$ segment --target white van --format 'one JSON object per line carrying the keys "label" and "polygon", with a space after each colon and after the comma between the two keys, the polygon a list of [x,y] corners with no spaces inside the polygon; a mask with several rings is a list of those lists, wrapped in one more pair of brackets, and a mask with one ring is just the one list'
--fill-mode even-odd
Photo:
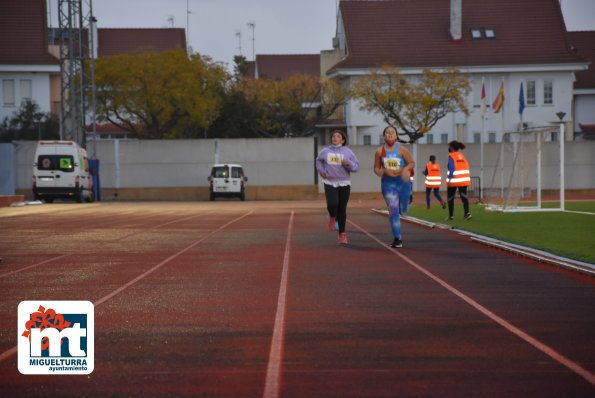
{"label": "white van", "polygon": [[244,174],[242,166],[238,164],[216,164],[212,166],[211,173],[208,179],[210,183],[209,190],[211,202],[218,196],[238,196],[243,202],[245,199],[245,184],[248,179]]}
{"label": "white van", "polygon": [[38,141],[33,168],[32,186],[34,198],[38,200],[43,200],[48,203],[52,203],[56,198],[73,199],[80,203],[84,200],[90,202],[94,202],[93,181],[89,168],[86,150],[73,141]]}

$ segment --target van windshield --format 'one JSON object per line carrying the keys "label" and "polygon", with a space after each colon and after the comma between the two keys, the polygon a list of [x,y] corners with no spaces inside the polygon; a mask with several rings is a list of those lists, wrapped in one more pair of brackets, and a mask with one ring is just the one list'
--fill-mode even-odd
{"label": "van windshield", "polygon": [[65,172],[74,172],[74,160],[73,156],[67,155],[40,155],[37,160],[37,169],[44,171],[57,170]]}

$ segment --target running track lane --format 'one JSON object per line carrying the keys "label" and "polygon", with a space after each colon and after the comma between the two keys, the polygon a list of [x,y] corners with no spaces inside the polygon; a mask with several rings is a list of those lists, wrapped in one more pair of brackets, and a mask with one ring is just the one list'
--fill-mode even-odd
{"label": "running track lane", "polygon": [[[283,230],[292,231],[287,225],[288,211],[263,211],[212,237],[217,241],[195,247],[121,292],[101,306],[102,319],[110,316],[136,318],[135,307],[154,290],[163,289],[172,277],[180,279],[197,258],[205,269],[215,269],[237,261],[236,249],[247,264],[254,260],[252,250],[257,251],[273,241],[261,229],[248,226],[265,224],[285,238],[283,264],[292,269],[286,280],[284,327],[278,383],[281,396],[394,396],[396,391],[403,396],[461,396],[461,387],[484,396],[588,396],[593,391],[576,380],[582,380],[510,333],[392,252],[379,248],[379,243],[361,230],[350,230],[351,247],[337,247],[335,234],[325,231],[324,211],[298,209],[292,220],[294,226],[291,241]],[[528,330],[544,313],[527,314],[522,307],[509,312],[500,310],[507,304],[498,303],[488,294],[493,287],[475,283],[487,269],[484,264],[500,261],[516,272],[515,278],[526,281],[547,281],[553,289],[547,293],[555,297],[566,292],[559,283],[583,293],[582,299],[593,298],[585,290],[585,281],[496,251],[484,249],[451,235],[405,226],[406,248],[400,252],[448,283],[491,310],[499,305],[497,313]],[[112,391],[124,395],[138,395],[141,391],[139,384],[166,384],[175,377],[164,368],[163,374],[155,374],[148,362],[120,368],[129,390],[114,385]],[[223,396],[225,391],[210,388],[227,380],[237,384],[249,377],[200,367],[194,389],[160,390],[171,395]],[[387,219],[353,208],[353,222],[382,241],[389,241]],[[246,358],[240,368],[250,368],[249,361],[266,356],[238,344],[238,352],[207,350],[193,361],[218,364],[225,358]],[[206,307],[229,313],[238,305],[247,305],[230,287]],[[557,316],[547,332],[575,342],[571,317]],[[221,319],[251,330],[256,322],[266,325],[266,318],[247,321],[245,316],[225,316],[222,312]],[[279,300],[280,267],[261,268]],[[465,252],[475,262],[474,267],[443,259]],[[251,389],[236,389],[236,396],[259,396],[261,385]],[[506,275],[491,271],[492,284],[507,285]],[[567,306],[580,308],[580,294],[569,293]],[[49,391],[60,391],[55,378],[43,383]],[[223,241],[232,246],[210,257],[208,249],[220,248]],[[138,360],[168,361],[154,352]],[[548,345],[568,351],[569,346],[550,338]],[[580,363],[592,363],[592,346],[580,347],[591,360]],[[533,295],[544,289],[527,285],[522,288]],[[221,273],[209,276],[211,284],[228,275]],[[82,381],[80,394],[91,395],[99,390],[85,390]],[[123,366],[134,350],[121,354]],[[547,297],[534,299],[549,308]],[[222,339],[215,339],[221,349],[228,344]],[[267,351],[271,350],[270,335],[262,335],[269,344]],[[170,308],[173,315],[186,307]],[[223,378],[210,380],[202,373]],[[592,314],[583,311],[583,316],[592,319]],[[441,258],[440,264],[433,259],[433,254]],[[537,329],[546,340],[549,334]],[[167,316],[166,321],[176,320],[176,316]],[[242,290],[242,285],[236,283],[235,290]],[[95,371],[90,380],[100,377]],[[234,396],[232,387],[227,395]]]}
{"label": "running track lane", "polygon": [[[193,243],[157,264],[122,286],[92,303],[96,308],[112,298],[156,271],[160,268],[204,241],[219,232],[236,222],[251,214],[253,212],[251,211],[226,223],[208,234],[193,242]],[[63,255],[40,263],[34,264],[28,267],[22,268],[1,276],[7,276],[13,273],[24,271],[24,270],[44,264],[48,262],[64,258],[70,255]],[[13,347],[1,353],[0,354],[0,363],[6,360],[17,353],[17,346],[13,346]],[[126,235],[127,238],[130,235]]]}

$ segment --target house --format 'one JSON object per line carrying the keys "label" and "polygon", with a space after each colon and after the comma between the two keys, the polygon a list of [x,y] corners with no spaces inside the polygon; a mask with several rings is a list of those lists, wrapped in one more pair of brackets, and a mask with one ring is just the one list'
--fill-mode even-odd
{"label": "house", "polygon": [[576,73],[576,81],[574,85],[574,107],[573,111],[574,129],[578,136],[584,139],[595,139],[595,31],[578,31],[574,32],[568,32],[568,40],[571,46],[571,49],[591,63],[588,70],[583,71]]}
{"label": "house", "polygon": [[46,0],[31,0],[9,1],[3,0],[1,4],[0,25],[0,120],[11,116],[20,106],[25,101],[30,100],[36,102],[42,112],[58,112],[59,98],[52,97],[52,88],[59,90],[60,78],[60,60],[48,53],[47,37]]}
{"label": "house", "polygon": [[[558,0],[472,0],[371,0],[367,1],[341,0],[333,52],[323,53],[323,57],[338,60],[327,72],[329,76],[349,83],[383,65],[392,65],[406,75],[418,77],[425,68],[435,69],[455,67],[469,76],[472,89],[467,100],[471,112],[469,116],[460,113],[447,115],[418,143],[445,143],[453,139],[469,142],[500,142],[506,133],[534,127],[548,126],[557,121],[556,112],[565,112],[565,123],[572,127],[573,89],[575,74],[587,69],[589,63],[569,48],[564,21]],[[346,105],[345,118],[351,142],[361,144],[379,144],[385,123],[379,115],[362,111],[357,101],[353,100]],[[505,98],[503,112],[496,114],[489,108],[483,125],[480,111],[482,81],[484,80],[488,105],[496,98],[500,85],[504,86]],[[518,111],[520,84],[525,87],[526,107],[521,118]],[[567,139],[572,139],[572,128],[567,128]]]}
{"label": "house", "polygon": [[315,76],[320,76],[320,54],[265,54],[256,56],[256,61],[248,62],[247,76],[255,78],[265,78],[275,80],[283,80],[295,74],[305,74]]}

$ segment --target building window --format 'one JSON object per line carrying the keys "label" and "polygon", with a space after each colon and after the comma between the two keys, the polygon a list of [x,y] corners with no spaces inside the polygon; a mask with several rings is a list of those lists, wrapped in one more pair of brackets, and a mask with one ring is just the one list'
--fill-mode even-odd
{"label": "building window", "polygon": [[494,39],[495,37],[495,31],[493,28],[487,27],[484,30],[485,34],[485,38],[490,39]]}
{"label": "building window", "polygon": [[364,135],[363,138],[363,144],[366,145],[371,145],[371,136],[369,135]]}
{"label": "building window", "polygon": [[526,82],[527,89],[526,96],[526,101],[527,105],[535,105],[536,103],[536,82],[531,80]]}
{"label": "building window", "polygon": [[480,143],[481,141],[481,133],[474,133],[473,136],[474,143]]}
{"label": "building window", "polygon": [[496,133],[492,132],[488,133],[488,142],[491,143],[495,143],[496,141]]}
{"label": "building window", "polygon": [[24,79],[20,81],[21,103],[32,100],[32,81],[29,79]]}
{"label": "building window", "polygon": [[543,103],[546,105],[552,105],[553,103],[553,82],[551,81],[544,81]]}
{"label": "building window", "polygon": [[3,95],[3,105],[7,107],[14,107],[15,105],[15,84],[14,80],[4,80],[2,81]]}
{"label": "building window", "polygon": [[511,138],[510,133],[504,133],[503,139],[504,140],[502,141],[507,143],[511,142]]}
{"label": "building window", "polygon": [[426,143],[429,144],[433,144],[434,142],[434,138],[433,134],[427,133],[425,135],[426,139]]}
{"label": "building window", "polygon": [[448,134],[444,133],[442,134],[441,135],[441,144],[448,144]]}

